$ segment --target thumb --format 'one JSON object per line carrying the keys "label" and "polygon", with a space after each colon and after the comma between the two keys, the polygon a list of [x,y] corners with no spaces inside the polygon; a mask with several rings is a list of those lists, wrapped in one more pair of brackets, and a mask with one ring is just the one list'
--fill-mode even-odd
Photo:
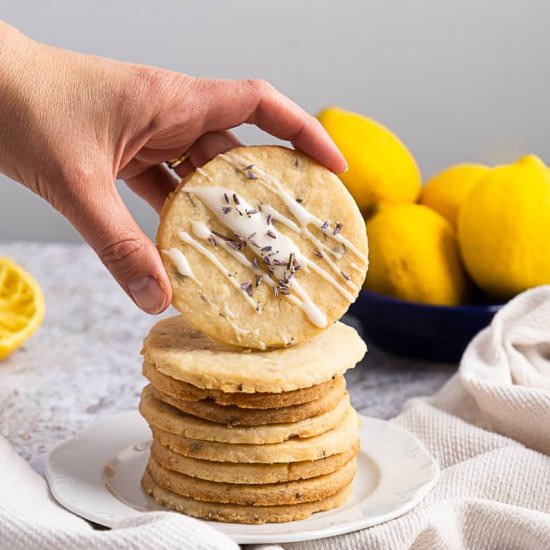
{"label": "thumb", "polygon": [[96,185],[88,187],[73,202],[74,204],[65,209],[65,215],[91,246],[119,284],[141,309],[152,314],[159,313],[167,307],[171,300],[171,287],[159,254],[155,246],[138,226],[119,195],[114,185],[108,185],[106,189]]}

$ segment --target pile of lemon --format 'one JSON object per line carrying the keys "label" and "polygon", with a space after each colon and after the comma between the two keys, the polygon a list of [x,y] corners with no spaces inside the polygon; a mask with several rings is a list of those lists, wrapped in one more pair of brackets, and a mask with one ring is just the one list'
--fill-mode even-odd
{"label": "pile of lemon", "polygon": [[528,288],[550,283],[550,171],[538,157],[531,155],[523,157],[511,164],[492,167],[476,164],[460,164],[447,168],[422,185],[419,169],[411,153],[395,135],[378,123],[361,115],[330,107],[317,115],[348,161],[349,171],[340,176],[365,215],[370,249],[370,266],[365,287],[373,291],[410,301],[441,305],[455,305],[469,303],[482,291],[486,300],[503,301]]}

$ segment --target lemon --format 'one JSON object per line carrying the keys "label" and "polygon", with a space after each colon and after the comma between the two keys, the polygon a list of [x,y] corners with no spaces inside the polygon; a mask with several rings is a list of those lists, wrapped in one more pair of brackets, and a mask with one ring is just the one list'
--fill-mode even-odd
{"label": "lemon", "polygon": [[458,219],[458,214],[461,206],[477,181],[489,171],[490,167],[480,164],[466,163],[451,166],[440,172],[430,179],[423,188],[420,199],[420,203],[428,206],[443,216],[456,228]]}
{"label": "lemon", "polygon": [[367,231],[369,238],[369,271],[365,287],[379,293],[410,301],[441,305],[456,305],[465,301],[468,293],[468,281],[461,263],[457,240],[452,227],[446,219],[426,206],[417,204],[402,204],[384,208],[367,221]]}
{"label": "lemon", "polygon": [[550,171],[536,155],[522,157],[514,164],[494,168],[479,180],[463,204],[459,217],[458,232],[461,251],[467,269],[474,281],[491,296],[505,300],[526,289],[550,282]]}
{"label": "lemon", "polygon": [[336,107],[330,107],[318,113],[317,117],[346,158],[350,169],[340,176],[363,212],[367,214],[378,201],[393,203],[412,203],[417,199],[421,189],[421,179],[419,170],[413,156],[401,141],[389,130],[377,122],[362,115],[346,111]]}
{"label": "lemon", "polygon": [[7,357],[24,343],[35,331],[42,321],[45,308],[43,294],[40,287],[31,275],[10,259],[5,257],[0,259],[0,360]]}

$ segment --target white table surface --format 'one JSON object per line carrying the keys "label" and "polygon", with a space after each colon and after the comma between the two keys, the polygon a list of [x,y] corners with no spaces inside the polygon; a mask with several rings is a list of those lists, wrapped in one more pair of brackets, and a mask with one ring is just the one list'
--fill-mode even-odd
{"label": "white table surface", "polygon": [[[84,245],[0,242],[0,256],[10,256],[23,265],[35,276],[44,290],[47,311],[44,323],[34,336],[22,349],[0,364],[0,432],[38,472],[43,473],[45,456],[53,447],[96,419],[137,407],[140,391],[145,382],[141,374],[140,346],[143,338],[156,319],[139,311],[119,288],[90,249]],[[369,344],[369,351],[364,361],[346,375],[353,405],[363,414],[383,418],[395,416],[408,398],[434,393],[456,369],[456,365],[433,363],[395,357]],[[346,322],[356,325],[355,319],[346,316]]]}

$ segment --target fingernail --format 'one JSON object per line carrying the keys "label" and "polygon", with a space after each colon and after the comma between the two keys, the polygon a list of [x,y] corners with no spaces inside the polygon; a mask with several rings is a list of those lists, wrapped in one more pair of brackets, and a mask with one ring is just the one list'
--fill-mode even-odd
{"label": "fingernail", "polygon": [[149,313],[159,313],[164,309],[166,297],[160,286],[154,278],[150,276],[143,276],[129,283],[128,288],[131,295],[136,304],[143,310]]}

